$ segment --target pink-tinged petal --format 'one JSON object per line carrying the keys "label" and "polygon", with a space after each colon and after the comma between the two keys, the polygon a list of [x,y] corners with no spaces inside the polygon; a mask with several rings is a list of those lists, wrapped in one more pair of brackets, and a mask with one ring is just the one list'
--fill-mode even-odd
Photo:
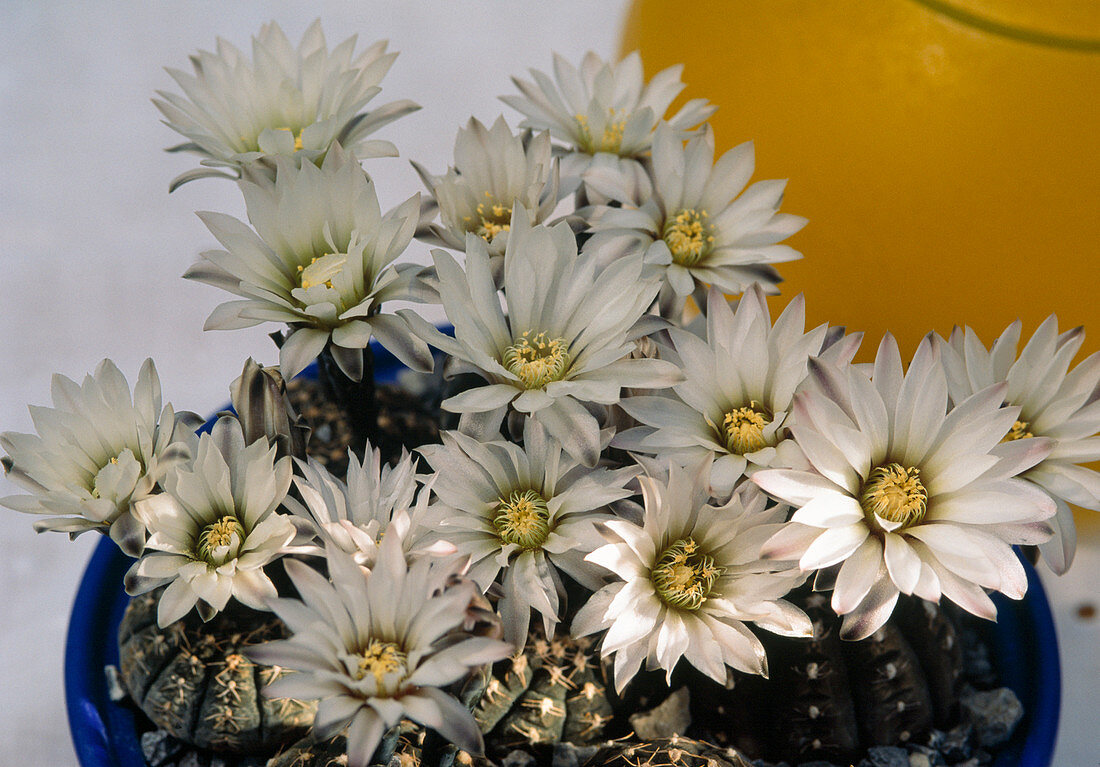
{"label": "pink-tinged petal", "polygon": [[826,529],[813,541],[799,560],[799,567],[804,572],[828,567],[844,560],[860,546],[870,533],[868,528],[863,522],[843,527]]}
{"label": "pink-tinged petal", "polygon": [[873,367],[872,380],[881,397],[888,412],[892,414],[895,410],[904,375],[900,352],[896,341],[891,333],[886,333],[880,342]]}
{"label": "pink-tinged petal", "polygon": [[623,544],[610,544],[596,549],[585,557],[585,561],[593,563],[614,573],[625,580],[629,580],[633,578],[644,576],[646,569],[632,552]]}
{"label": "pink-tinged petal", "polygon": [[885,533],[884,538],[884,559],[886,567],[893,582],[902,593],[911,594],[919,581],[921,572],[921,560],[902,536],[892,533]]}
{"label": "pink-tinged petal", "polygon": [[515,387],[508,384],[490,384],[469,389],[447,399],[442,402],[441,407],[450,412],[462,413],[471,412],[476,413],[489,412],[506,405],[519,395],[519,390]]}
{"label": "pink-tinged petal", "polygon": [[320,701],[312,726],[313,730],[322,737],[326,737],[330,733],[334,734],[346,727],[363,706],[363,701],[347,695],[332,694],[332,696]]}
{"label": "pink-tinged petal", "polygon": [[1071,464],[1046,461],[1027,473],[1027,478],[1046,489],[1052,494],[1072,504],[1095,510],[1100,510],[1100,473],[1082,466]]}
{"label": "pink-tinged petal", "polygon": [[[797,443],[815,469],[826,478],[849,493],[858,493],[861,479],[857,469],[841,450],[832,440],[811,427],[800,427],[797,423],[790,428]],[[796,418],[800,418],[800,399],[796,404],[794,412]],[[859,466],[866,471],[866,461]],[[839,430],[847,427],[835,426]],[[869,462],[869,450],[866,456]]]}
{"label": "pink-tinged petal", "polygon": [[385,727],[382,717],[375,711],[367,707],[362,707],[352,720],[347,733],[347,743],[348,767],[369,767],[375,751],[380,743]]}
{"label": "pink-tinged petal", "polygon": [[925,337],[919,345],[902,383],[894,413],[891,451],[909,466],[920,465],[937,438],[947,414],[948,393],[946,379],[929,337]]}
{"label": "pink-tinged petal", "polygon": [[164,628],[186,615],[195,605],[198,600],[198,596],[185,581],[178,579],[171,583],[161,596],[158,605],[158,624],[160,628]]}
{"label": "pink-tinged petal", "polygon": [[824,493],[812,499],[794,513],[790,521],[819,528],[830,528],[850,525],[861,521],[864,517],[863,509],[855,498],[837,493]]}
{"label": "pink-tinged petal", "polygon": [[415,694],[402,696],[401,702],[407,714],[410,718],[439,732],[443,737],[463,750],[475,755],[481,755],[483,751],[482,737],[472,713],[453,697],[435,687],[422,687]]}
{"label": "pink-tinged petal", "polygon": [[596,466],[601,449],[598,422],[581,404],[569,397],[564,397],[556,400],[554,404],[540,410],[534,415],[550,434],[561,442],[563,449],[586,466],[591,467]]}
{"label": "pink-tinged petal", "polygon": [[[1008,492],[1014,489],[1011,485],[987,485],[983,482],[979,488],[945,496],[937,496],[930,505],[924,521],[929,522],[945,521],[963,524],[982,525],[992,525],[1014,522],[1036,521],[1049,516],[1044,498],[1026,490],[1020,493]],[[1042,493],[1032,486],[1031,491]]]}
{"label": "pink-tinged petal", "polygon": [[1006,553],[1011,556],[1011,549],[1007,544],[993,536],[964,526],[945,523],[920,525],[906,529],[906,535],[922,542],[932,551],[940,564],[962,578],[989,588],[998,588],[1002,579],[998,563]]}
{"label": "pink-tinged petal", "polygon": [[576,636],[586,636],[601,630],[605,627],[603,621],[608,607],[615,596],[625,585],[625,583],[616,583],[603,588],[593,594],[575,615],[570,631]]}
{"label": "pink-tinged petal", "polygon": [[1058,575],[1064,574],[1072,563],[1076,547],[1076,529],[1072,509],[1063,501],[1056,499],[1057,511],[1056,515],[1047,521],[1053,530],[1053,536],[1039,545],[1039,550],[1045,562]]}
{"label": "pink-tinged petal", "polygon": [[789,523],[781,528],[778,532],[766,541],[761,550],[760,557],[765,560],[798,560],[818,536],[822,534],[821,529],[807,526],[796,523]]}
{"label": "pink-tinged petal", "polygon": [[956,461],[945,468],[935,472],[928,472],[922,475],[922,479],[930,496],[936,496],[961,490],[977,480],[984,474],[997,465],[1000,460],[994,455],[975,455],[971,454],[963,460]]}
{"label": "pink-tinged petal", "polygon": [[606,521],[601,524],[612,532],[628,546],[637,556],[639,562],[651,562],[655,560],[656,550],[652,537],[645,529],[624,520],[611,519]]}
{"label": "pink-tinged petal", "polygon": [[939,579],[931,566],[926,562],[922,560],[920,577],[913,591],[914,595],[933,603],[939,603],[941,595],[941,591]]}
{"label": "pink-tinged petal", "polygon": [[666,612],[664,620],[656,628],[656,658],[659,668],[666,670],[666,683],[671,684],[671,674],[681,656],[687,648],[689,638],[684,620],[677,611],[671,610]]}
{"label": "pink-tinged petal", "polygon": [[981,587],[974,583],[959,577],[940,563],[933,552],[926,547],[914,546],[923,561],[929,565],[938,579],[942,595],[974,615],[990,620],[996,620],[996,606]]}
{"label": "pink-tinged petal", "polygon": [[877,581],[886,578],[885,566],[883,560],[883,545],[876,536],[868,536],[858,549],[844,562],[840,569],[835,582],[831,602],[834,611],[839,615],[849,613],[857,607]]}
{"label": "pink-tinged petal", "polygon": [[329,339],[329,334],[325,331],[313,328],[300,328],[291,334],[280,348],[280,369],[284,377],[288,380],[294,377],[321,353]]}
{"label": "pink-tinged petal", "polygon": [[855,641],[867,638],[884,625],[891,615],[899,596],[899,591],[889,578],[877,581],[862,602],[851,612],[844,616],[840,633],[841,639]]}
{"label": "pink-tinged petal", "polygon": [[795,507],[801,507],[820,494],[829,493],[840,495],[847,495],[842,487],[817,473],[804,471],[785,469],[769,469],[754,473],[751,478],[753,482],[770,495]]}

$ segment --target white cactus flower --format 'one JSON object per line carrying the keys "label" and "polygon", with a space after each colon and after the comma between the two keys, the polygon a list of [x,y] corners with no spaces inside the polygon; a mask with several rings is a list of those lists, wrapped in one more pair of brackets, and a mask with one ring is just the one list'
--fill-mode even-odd
{"label": "white cactus flower", "polygon": [[382,303],[393,300],[417,300],[421,297],[415,264],[392,265],[411,241],[418,219],[418,196],[382,215],[373,183],[352,157],[333,147],[320,168],[308,163],[297,169],[279,160],[280,171],[274,185],[240,182],[253,230],[232,216],[208,212],[199,215],[226,250],[207,251],[185,275],[244,297],[218,306],[206,321],[206,329],[237,329],[268,321],[288,323],[289,334],[280,349],[280,370],[289,380],[327,347],[342,371],[353,380],[361,380],[364,350],[373,336],[410,368],[429,372],[433,365],[430,351],[398,315],[380,313]]}
{"label": "white cactus flower", "polygon": [[1019,407],[1002,408],[1006,384],[985,388],[948,410],[948,387],[944,371],[930,338],[925,338],[905,373],[895,340],[888,334],[880,346],[870,379],[853,365],[843,369],[811,360],[810,384],[795,396],[793,434],[813,470],[768,469],[754,473],[750,479],[771,495],[797,508],[789,523],[765,545],[764,555],[781,560],[797,560],[804,573],[841,565],[818,585],[835,577],[831,607],[843,617],[841,638],[860,639],[870,635],[887,621],[900,594],[914,594],[935,603],[943,596],[975,615],[993,620],[997,612],[986,588],[1019,600],[1026,593],[1026,575],[1011,545],[1041,543],[1050,538],[1055,503],[1037,487],[1014,477],[1050,455],[1054,441],[1041,439],[1001,442],[1019,416]]}
{"label": "white cactus flower", "polygon": [[617,198],[622,207],[600,207],[593,213],[591,248],[612,253],[644,250],[647,262],[660,269],[663,277],[662,305],[665,316],[677,316],[689,294],[702,286],[713,285],[730,294],[742,293],[752,283],[762,284],[768,293],[778,293],[776,285],[781,279],[772,264],[800,259],[801,253],[780,242],[800,230],[808,221],[803,217],[778,212],[787,181],[759,181],[745,188],[754,170],[754,147],[751,141],[731,149],[714,162],[714,138],[709,126],[685,145],[678,132],[662,124],[656,131],[652,150],[653,192],[641,199]]}
{"label": "white cactus flower", "polygon": [[68,532],[72,538],[91,529],[109,535],[127,555],[136,557],[142,552],[146,532],[133,512],[134,504],[158,491],[157,486],[171,467],[189,458],[197,441],[193,431],[202,420],[190,412],[175,413],[170,403],[162,407],[159,377],[151,359],[142,364],[132,396],[127,380],[112,361],[105,360],[80,384],[58,373],[52,380],[53,407],[30,407],[37,434],[0,433],[0,446],[9,456],[3,460],[9,479],[32,493],[1,498],[0,504],[17,511],[48,517],[34,523],[35,530]]}
{"label": "white cactus flower", "polygon": [[430,508],[439,538],[453,543],[458,552],[471,558],[470,576],[485,590],[500,577],[503,595],[497,607],[502,617],[506,640],[521,648],[526,644],[532,609],[541,614],[546,636],[552,637],[560,614],[560,598],[564,591],[558,569],[592,591],[603,585],[599,568],[583,561],[599,540],[594,524],[612,518],[607,505],[633,494],[623,486],[638,473],[636,467],[614,470],[603,468],[587,469],[563,454],[561,444],[531,417],[525,422],[523,447],[503,440],[480,442],[457,432],[443,432],[443,445],[428,445],[419,449],[437,474],[433,488],[439,500]]}
{"label": "white cactus flower", "polygon": [[514,206],[517,201],[522,204],[531,225],[547,222],[557,205],[559,184],[557,163],[552,159],[549,133],[523,136],[514,136],[501,116],[489,129],[472,117],[467,127],[459,131],[454,150],[454,166],[441,176],[433,176],[418,165],[414,165],[438,205],[441,224],[431,224],[421,238],[434,244],[460,251],[465,249],[466,234],[472,232],[484,240],[492,258],[502,257],[505,251]]}
{"label": "white cactus flower", "polygon": [[427,487],[417,494],[416,458],[405,451],[395,467],[383,464],[380,451],[367,442],[362,463],[349,449],[346,482],[333,475],[322,465],[313,459],[296,462],[301,475],[293,478],[303,502],[290,496],[284,503],[300,533],[286,553],[322,556],[326,548],[335,548],[352,556],[361,567],[374,568],[381,534],[393,523],[399,531],[409,558],[421,554],[444,555],[454,553],[454,546],[442,541],[430,543],[425,540],[430,534],[426,517],[431,487]]}
{"label": "white cactus flower", "polygon": [[172,188],[202,176],[226,176],[218,167],[239,170],[257,161],[280,157],[319,163],[336,142],[363,158],[398,155],[392,142],[366,139],[373,131],[419,108],[408,100],[393,102],[368,112],[363,108],[381,90],[379,84],[398,54],[386,52],[387,41],[376,42],[353,59],[356,37],[351,37],[329,52],[319,20],[309,26],[296,50],[276,23],[266,24],[252,41],[253,61],[227,41],[218,38],[216,53],[201,51],[191,58],[194,74],[174,69],[167,70],[185,95],[161,91],[153,101],[171,128],[189,139],[172,151],[191,151],[201,156],[204,167],[183,174],[172,182]]}
{"label": "white cactus flower", "polygon": [[[822,354],[828,328],[822,325],[805,334],[805,310],[802,295],[791,301],[773,326],[763,290],[756,284],[745,293],[733,311],[719,289],[710,289],[704,339],[684,329],[669,330],[674,353],[664,355],[679,362],[687,380],[672,387],[667,395],[633,396],[620,401],[620,407],[643,425],[617,434],[611,444],[622,449],[651,453],[687,464],[711,455],[714,461],[710,474],[712,495],[726,498],[743,478],[766,466],[792,468],[804,462],[790,437],[788,420],[795,392],[806,376],[809,358]],[[851,336],[828,348],[828,358],[848,364],[861,337]]]}
{"label": "white cactus flower", "polygon": [[1082,327],[1058,334],[1056,316],[1052,315],[1041,324],[1016,358],[1022,324],[1016,320],[987,350],[973,330],[956,327],[947,343],[940,344],[952,402],[959,403],[975,392],[999,382],[1006,382],[1005,404],[1020,407],[1018,419],[1003,438],[1008,441],[1042,437],[1054,440],[1053,449],[1043,460],[1023,473],[1020,478],[1042,489],[1057,504],[1057,514],[1050,521],[1056,533],[1049,542],[1039,545],[1044,559],[1057,574],[1067,571],[1076,550],[1076,533],[1071,504],[1093,510],[1100,510],[1100,473],[1081,464],[1100,460],[1100,353],[1093,353],[1069,372],[1069,366],[1086,338]]}
{"label": "white cactus flower", "polygon": [[594,467],[600,452],[599,424],[584,403],[606,405],[618,403],[622,387],[663,388],[679,381],[682,375],[672,363],[651,359],[630,359],[634,338],[647,334],[653,327],[640,321],[659,289],[656,281],[643,279],[641,259],[621,259],[599,273],[592,259],[578,258],[575,236],[566,224],[530,227],[520,205],[515,207],[504,263],[504,310],[501,306],[484,241],[468,234],[465,272],[444,250],[433,251],[444,309],[455,330],[454,338],[445,335],[412,312],[400,312],[420,336],[486,379],[488,385],[472,388],[444,401],[443,409],[463,414],[463,428],[488,433],[496,429],[508,408],[533,415],[573,456]]}
{"label": "white cactus flower", "polygon": [[349,767],[367,767],[385,731],[404,717],[434,729],[461,749],[480,755],[483,741],[472,713],[441,688],[460,680],[470,669],[505,658],[513,648],[497,639],[469,635],[462,630],[467,606],[479,596],[474,582],[456,578],[455,559],[420,558],[410,566],[406,563],[398,530],[387,530],[382,539],[377,566],[367,573],[349,555],[337,550],[328,551],[327,562],[330,581],[297,559],[286,560],[286,569],[303,600],[273,599],[269,605],[291,630],[291,638],[249,648],[246,653],[255,661],[298,671],[287,675],[265,688],[265,696],[320,700],[312,731],[319,738],[330,738],[346,728]]}
{"label": "white cactus flower", "polygon": [[610,542],[589,554],[587,560],[608,569],[622,580],[601,588],[577,614],[571,629],[578,637],[606,630],[601,646],[603,658],[614,654],[614,682],[620,693],[645,662],[647,669],[664,669],[668,680],[681,657],[718,683],[726,683],[730,668],[754,674],[767,675],[767,661],[763,645],[745,624],[749,622],[784,636],[810,636],[813,630],[807,615],[782,598],[805,578],[794,570],[779,571],[759,558],[760,547],[786,515],[783,507],[766,508],[763,494],[735,495],[724,506],[710,506],[707,488],[710,459],[703,459],[686,468],[668,464],[666,482],[651,476],[639,477],[645,504],[642,526],[623,520],[606,521],[601,526]]}
{"label": "white cactus flower", "polygon": [[134,596],[168,584],[158,603],[158,624],[164,628],[196,608],[205,621],[223,609],[231,597],[254,609],[267,610],[267,599],[276,596],[276,588],[262,568],[279,556],[296,532],[288,516],[275,512],[286,496],[291,481],[292,465],[290,456],[275,460],[276,450],[265,438],[246,446],[240,424],[233,416],[224,416],[217,421],[210,433],[201,435],[193,462],[170,472],[164,482],[166,492],[135,503],[134,513],[150,532],[144,555],[129,569],[125,579],[126,591]]}
{"label": "white cactus flower", "polygon": [[[556,53],[553,60],[554,79],[536,69],[529,70],[535,82],[512,78],[523,96],[501,96],[503,101],[526,116],[520,127],[550,131],[551,136],[567,145],[562,157],[562,175],[578,182],[595,163],[601,177],[619,177],[611,186],[636,185],[645,174],[639,159],[650,151],[656,126],[663,120],[672,102],[685,86],[680,80],[682,64],[658,72],[647,84],[644,77],[640,55],[635,51],[617,63],[603,61],[595,52],[588,52],[577,69]],[[717,110],[704,99],[691,99],[666,122],[683,138]],[[597,192],[606,185],[606,181],[591,190]]]}

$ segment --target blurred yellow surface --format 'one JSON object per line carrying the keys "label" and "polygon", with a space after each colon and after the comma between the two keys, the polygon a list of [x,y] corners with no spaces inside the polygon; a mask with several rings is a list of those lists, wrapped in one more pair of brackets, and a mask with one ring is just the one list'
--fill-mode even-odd
{"label": "blurred yellow surface", "polygon": [[1083,352],[1100,349],[1100,303],[1094,299],[1100,268],[1100,1],[1083,0],[700,0],[690,3],[636,0],[624,28],[623,53],[640,48],[648,75],[684,61],[685,98],[706,97],[721,107],[712,122],[721,149],[752,139],[756,142],[757,178],[790,178],[783,210],[807,216],[811,223],[790,241],[806,257],[780,267],[787,280],[773,310],[801,291],[806,294],[810,324],[826,322],[868,332],[861,359],[870,359],[883,332],[894,331],[907,355],[927,331],[949,332],[954,324],[971,324],[988,345],[1014,318],[1023,318],[1025,338],[1048,313],[1057,312],[1062,329],[1084,323],[1092,332]]}

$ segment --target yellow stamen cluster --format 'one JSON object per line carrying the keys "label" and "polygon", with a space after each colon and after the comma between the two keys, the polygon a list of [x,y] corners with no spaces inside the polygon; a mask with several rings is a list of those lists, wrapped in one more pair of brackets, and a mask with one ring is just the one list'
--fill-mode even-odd
{"label": "yellow stamen cluster", "polygon": [[728,450],[732,453],[742,455],[760,450],[768,445],[763,432],[771,421],[771,416],[762,405],[754,400],[747,406],[733,409],[725,414],[722,427],[722,436]]}
{"label": "yellow stamen cluster", "polygon": [[615,154],[620,152],[626,121],[626,115],[619,110],[608,109],[608,117],[598,141],[592,136],[587,115],[577,113],[574,117],[580,129],[581,138],[579,142],[579,148],[586,153],[593,154],[603,152]]}
{"label": "yellow stamen cluster", "polygon": [[708,219],[707,210],[683,209],[666,221],[662,235],[671,252],[674,262],[682,266],[691,267],[697,265],[709,252],[714,242],[713,228]]}
{"label": "yellow stamen cluster", "polygon": [[901,524],[902,528],[921,523],[927,510],[928,493],[920,479],[920,469],[911,467],[907,468],[895,462],[873,468],[861,488],[860,503],[865,515],[873,528],[879,528],[875,516],[893,523]]}
{"label": "yellow stamen cluster", "polygon": [[477,205],[476,212],[476,219],[472,216],[464,216],[465,229],[476,234],[491,243],[496,236],[503,232],[509,231],[512,212],[512,208],[494,200],[492,195],[489,191],[485,191],[484,196],[489,199]]}
{"label": "yellow stamen cluster", "polygon": [[529,331],[524,331],[519,339],[505,350],[503,357],[504,367],[517,376],[527,389],[540,388],[553,381],[560,380],[568,369],[570,358],[566,342],[563,338],[551,338],[544,332],[533,334]]}
{"label": "yellow stamen cluster", "polygon": [[200,532],[196,542],[196,558],[214,566],[220,566],[236,556],[246,536],[242,523],[234,516],[224,515],[216,522],[206,526]]}
{"label": "yellow stamen cluster", "polygon": [[1029,422],[1017,420],[1003,439],[1002,442],[1008,442],[1028,438],[1032,438],[1036,435],[1030,431],[1030,426]]}
{"label": "yellow stamen cluster", "polygon": [[374,677],[378,690],[378,694],[385,695],[395,692],[384,684],[385,677],[395,672],[399,672],[402,679],[407,673],[407,655],[397,644],[376,639],[372,639],[364,650],[358,653],[358,666],[354,676],[358,681],[370,674]]}
{"label": "yellow stamen cluster", "polygon": [[[297,268],[301,287],[307,290],[315,285],[322,284],[328,288],[333,288],[331,276],[340,269],[333,270],[330,264],[322,264],[323,267],[319,275],[316,269],[312,269],[322,258],[325,259],[335,254],[326,254],[321,257],[313,257],[308,266],[299,265]],[[336,265],[342,267],[344,262],[342,261]]]}
{"label": "yellow stamen cluster", "polygon": [[669,606],[690,611],[698,610],[708,598],[715,583],[723,573],[723,569],[715,565],[713,558],[701,552],[696,542],[691,537],[678,540],[664,550],[651,570],[650,577],[659,598]]}
{"label": "yellow stamen cluster", "polygon": [[295,131],[288,127],[281,127],[276,130],[282,130],[292,134],[294,141],[294,151],[297,152],[303,148],[302,135],[302,129]]}
{"label": "yellow stamen cluster", "polygon": [[514,491],[506,498],[498,498],[498,506],[492,520],[501,540],[505,544],[513,544],[525,549],[532,550],[540,548],[549,534],[549,513],[546,500],[534,490]]}

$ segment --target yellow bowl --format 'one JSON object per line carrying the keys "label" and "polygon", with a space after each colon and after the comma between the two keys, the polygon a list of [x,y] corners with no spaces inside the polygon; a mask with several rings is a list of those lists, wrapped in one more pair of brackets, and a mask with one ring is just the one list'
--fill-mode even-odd
{"label": "yellow bowl", "polygon": [[706,97],[721,107],[712,121],[719,144],[726,148],[751,138],[756,141],[757,178],[790,178],[783,210],[807,216],[811,223],[791,240],[805,260],[780,266],[787,280],[778,304],[805,292],[810,323],[842,324],[868,333],[862,359],[869,358],[885,330],[893,331],[907,354],[930,329],[947,334],[955,324],[971,324],[988,345],[1014,318],[1023,318],[1027,334],[1047,315],[1057,311],[1062,329],[1084,323],[1094,331],[1085,351],[1098,349],[1100,304],[1092,298],[1100,271],[1100,1],[1083,0],[696,0],[689,3],[636,0],[627,18],[622,51],[640,49],[648,74],[684,61],[685,97]]}

